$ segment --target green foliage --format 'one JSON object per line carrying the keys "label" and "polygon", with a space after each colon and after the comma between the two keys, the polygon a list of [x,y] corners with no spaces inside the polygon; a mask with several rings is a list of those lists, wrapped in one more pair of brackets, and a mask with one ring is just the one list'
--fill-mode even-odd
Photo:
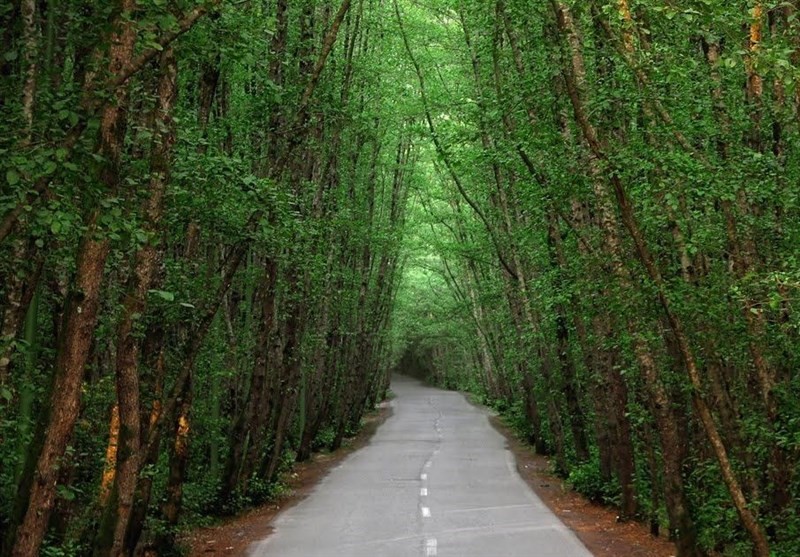
{"label": "green foliage", "polygon": [[42,557],[79,557],[77,556],[85,555],[88,549],[85,545],[72,542],[63,543],[62,541],[56,540],[46,540],[41,552]]}
{"label": "green foliage", "polygon": [[312,449],[315,451],[328,450],[333,444],[336,434],[336,430],[333,425],[329,425],[320,430],[317,434],[312,443]]}
{"label": "green foliage", "polygon": [[614,506],[619,506],[621,501],[620,494],[620,487],[618,482],[613,480],[609,481],[603,479],[599,471],[598,462],[594,459],[584,463],[577,465],[571,469],[567,478],[568,484],[579,493],[585,496],[593,502]]}
{"label": "green foliage", "polygon": [[[521,440],[530,440],[534,432],[532,428],[528,417],[526,413],[521,400],[516,400],[511,408],[506,408],[505,410],[497,409],[502,415],[504,421]],[[492,405],[489,400],[488,404]]]}
{"label": "green foliage", "polygon": [[[501,413],[515,431],[554,459],[554,465],[580,493],[639,515],[668,517],[666,481],[680,482],[700,548],[728,556],[751,550],[696,407],[706,401],[750,507],[766,530],[776,556],[800,554],[798,455],[800,436],[798,217],[798,19],[788,5],[766,5],[759,21],[753,3],[703,0],[680,6],[649,0],[630,2],[630,19],[616,2],[563,2],[572,12],[579,49],[549,3],[398,0],[398,19],[390,2],[354,2],[317,82],[308,81],[338,2],[289,2],[283,16],[272,2],[223,2],[182,34],[183,15],[207,2],[143,0],[121,21],[115,3],[36,2],[32,35],[12,2],[0,4],[0,217],[10,226],[0,245],[0,528],[10,525],[37,430],[47,430],[55,369],[65,354],[81,353],[79,415],[60,464],[54,521],[42,555],[103,553],[93,538],[104,513],[100,496],[119,370],[120,324],[130,317],[143,425],[159,403],[174,402],[158,429],[158,451],[138,477],[154,481],[142,541],[167,547],[180,529],[275,498],[296,455],[332,447],[358,430],[362,413],[386,388],[387,369],[414,372],[441,387],[466,391]],[[155,55],[124,81],[110,86],[107,57],[117,25],[130,23],[136,34],[135,55]],[[98,318],[81,326],[89,340],[79,349],[64,342],[70,307],[96,292]],[[170,45],[178,58],[177,99],[164,120],[157,115],[159,82]],[[88,240],[108,241],[109,255],[88,288],[75,277]],[[186,463],[175,452],[181,386],[190,387]],[[105,117],[118,105],[125,116],[119,143],[109,150],[98,142]],[[151,203],[159,178],[164,178],[163,206],[154,217]],[[140,285],[137,270],[143,260],[153,261],[153,276]],[[578,56],[586,81],[569,90]],[[696,363],[701,384],[692,386],[687,361]],[[174,121],[175,143],[159,171]],[[749,44],[752,26],[762,25],[759,44]],[[32,123],[24,104],[33,85]],[[168,502],[183,512],[163,517]]]}
{"label": "green foliage", "polygon": [[[410,205],[406,270],[396,303],[394,357],[401,367],[424,360],[433,384],[473,392],[478,400],[501,411],[515,430],[551,456],[575,488],[595,500],[625,507],[634,514],[668,522],[666,481],[683,483],[686,510],[699,534],[688,542],[726,556],[749,551],[752,537],[745,534],[692,395],[708,404],[748,504],[766,530],[774,554],[791,555],[798,533],[793,521],[777,517],[797,514],[795,473],[797,420],[797,281],[794,272],[798,239],[796,191],[788,185],[798,178],[796,104],[783,99],[796,91],[796,16],[772,12],[755,23],[753,4],[706,1],[680,8],[656,2],[630,3],[630,21],[615,1],[589,5],[564,1],[574,17],[577,48],[549,5],[510,1],[497,4],[469,2],[413,6],[401,3],[399,29],[406,39],[407,71],[429,125],[426,131],[439,142],[420,163],[424,183]],[[577,56],[586,77],[573,96],[567,83]],[[760,43],[748,46],[750,25],[760,26]],[[687,357],[699,369],[699,386],[687,374]],[[769,390],[774,410],[765,409],[763,390]],[[683,348],[675,341],[678,329],[687,338]],[[629,501],[621,478],[630,476]]]}

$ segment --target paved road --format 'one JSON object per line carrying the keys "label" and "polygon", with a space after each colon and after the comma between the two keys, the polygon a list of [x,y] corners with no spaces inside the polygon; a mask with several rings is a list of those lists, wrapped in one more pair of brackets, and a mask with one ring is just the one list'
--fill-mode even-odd
{"label": "paved road", "polygon": [[469,404],[460,394],[430,388],[408,378],[395,377],[391,388],[397,396],[392,402],[394,415],[378,429],[370,444],[345,460],[320,483],[309,497],[278,517],[273,535],[251,547],[251,556],[286,557],[591,557],[582,544],[546,507],[517,474],[511,453],[505,449],[505,439],[491,427],[485,413]]}

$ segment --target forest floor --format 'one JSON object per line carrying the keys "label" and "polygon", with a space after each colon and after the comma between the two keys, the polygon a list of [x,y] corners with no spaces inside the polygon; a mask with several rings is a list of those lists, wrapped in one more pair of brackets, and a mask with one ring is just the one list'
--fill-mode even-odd
{"label": "forest floor", "polygon": [[391,408],[386,401],[374,412],[364,417],[364,425],[355,437],[346,440],[342,447],[335,452],[315,453],[308,462],[297,463],[285,479],[287,489],[281,497],[274,501],[225,520],[218,524],[190,531],[182,539],[182,544],[187,548],[189,557],[246,556],[248,547],[253,543],[268,537],[273,530],[272,521],[282,511],[298,503],[308,496],[320,480],[334,467],[352,453],[365,446],[378,428],[393,413]]}
{"label": "forest floor", "polygon": [[[646,525],[634,521],[618,522],[616,509],[594,503],[573,490],[561,479],[551,473],[551,465],[547,458],[536,454],[497,416],[490,416],[490,423],[508,440],[508,447],[515,456],[518,472],[536,494],[579,538],[596,557],[671,557],[675,555],[675,546],[666,539],[651,536]],[[228,519],[217,525],[191,531],[182,539],[190,557],[244,556],[251,544],[269,536],[273,529],[272,521],[279,513],[303,500],[326,474],[349,455],[367,444],[377,429],[391,414],[391,408],[384,404],[378,411],[366,417],[363,429],[338,452],[315,454],[310,461],[297,464],[287,478],[287,493],[276,501],[249,511],[242,515]]]}
{"label": "forest floor", "polygon": [[519,474],[538,496],[565,525],[569,527],[596,557],[674,557],[676,550],[674,544],[663,538],[652,537],[646,524],[634,521],[617,522],[617,509],[592,502],[569,487],[564,480],[554,475],[548,458],[535,453],[530,446],[521,441],[511,428],[497,416],[491,416],[490,421],[495,429],[506,437],[509,449],[514,454]]}

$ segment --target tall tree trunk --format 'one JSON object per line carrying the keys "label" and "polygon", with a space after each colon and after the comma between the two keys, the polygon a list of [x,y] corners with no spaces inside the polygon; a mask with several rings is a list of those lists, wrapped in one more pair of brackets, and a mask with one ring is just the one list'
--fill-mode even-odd
{"label": "tall tree trunk", "polygon": [[[157,107],[153,125],[154,133],[150,164],[149,197],[146,203],[143,230],[148,236],[146,242],[136,253],[133,271],[122,305],[122,315],[117,332],[116,371],[117,401],[119,412],[119,440],[117,452],[115,482],[116,508],[106,511],[107,524],[100,529],[100,543],[95,554],[116,556],[130,553],[124,546],[125,537],[132,508],[140,462],[140,411],[139,363],[140,342],[137,337],[136,321],[146,310],[148,293],[152,285],[161,257],[160,223],[163,212],[165,191],[169,180],[172,148],[175,142],[175,128],[172,113],[176,97],[177,77],[177,62],[172,48],[168,47],[161,56]],[[104,542],[103,538],[106,528],[111,536]]]}
{"label": "tall tree trunk", "polygon": [[296,269],[287,268],[286,307],[285,342],[282,355],[282,366],[279,405],[275,424],[273,446],[265,467],[263,467],[261,476],[269,481],[275,481],[284,448],[284,443],[295,411],[300,383],[300,376],[302,372],[300,348],[304,324],[303,305],[301,301],[303,294],[298,291],[299,282]]}
{"label": "tall tree trunk", "polygon": [[[74,285],[64,313],[63,333],[59,348],[54,371],[56,377],[48,417],[50,423],[36,467],[36,477],[29,496],[28,508],[16,535],[16,542],[12,553],[14,557],[32,557],[37,554],[43,540],[54,501],[58,476],[58,462],[63,456],[72,433],[79,412],[83,374],[97,320],[105,261],[109,252],[109,241],[99,229],[100,209],[93,209],[87,223],[88,227],[79,250]],[[122,88],[117,90],[115,105],[106,107],[102,114],[100,126],[100,154],[106,158],[100,180],[112,196],[120,186],[120,160],[126,128],[124,109],[128,93]],[[135,9],[136,0],[122,0],[120,5],[122,16],[112,37],[109,55],[109,69],[113,73],[125,70],[131,63],[136,35],[135,23],[128,19]]]}
{"label": "tall tree trunk", "polygon": [[156,549],[162,553],[167,553],[175,547],[176,530],[183,503],[183,484],[186,478],[190,454],[189,449],[189,437],[191,426],[191,410],[193,394],[192,378],[190,375],[179,394],[179,403],[176,408],[172,433],[172,444],[169,461],[169,469],[166,487],[166,498],[161,507],[161,511],[166,523],[166,528],[160,532],[154,545]]}
{"label": "tall tree trunk", "polygon": [[[656,289],[658,302],[664,312],[681,353],[686,370],[692,386],[692,399],[705,433],[719,464],[723,478],[743,526],[748,533],[754,546],[754,554],[760,557],[769,557],[769,544],[760,523],[751,510],[739,483],[710,410],[702,394],[703,390],[702,380],[693,351],[682,322],[673,309],[668,299],[664,280],[650,253],[633,211],[632,204],[617,173],[611,172],[609,182],[622,216],[622,220],[634,243],[636,255]],[[609,163],[602,142],[590,121],[583,99],[585,88],[585,69],[580,42],[570,9],[558,0],[552,0],[559,30],[566,40],[569,67],[564,74],[576,121],[584,136],[592,155],[591,170],[597,180],[601,178],[599,162]]]}
{"label": "tall tree trunk", "polygon": [[23,25],[24,65],[24,80],[22,94],[22,109],[25,126],[25,132],[22,141],[24,145],[29,145],[32,139],[34,115],[34,106],[37,84],[39,52],[39,37],[36,11],[36,0],[21,0],[20,6]]}
{"label": "tall tree trunk", "polygon": [[230,497],[238,486],[245,487],[245,483],[252,473],[261,449],[266,427],[271,418],[272,406],[269,372],[275,368],[276,362],[269,361],[272,354],[272,341],[276,335],[275,327],[276,293],[278,274],[278,265],[274,259],[265,263],[264,276],[257,288],[255,298],[259,303],[261,316],[254,353],[252,378],[245,405],[236,421],[231,438],[232,444],[226,467],[225,497]]}

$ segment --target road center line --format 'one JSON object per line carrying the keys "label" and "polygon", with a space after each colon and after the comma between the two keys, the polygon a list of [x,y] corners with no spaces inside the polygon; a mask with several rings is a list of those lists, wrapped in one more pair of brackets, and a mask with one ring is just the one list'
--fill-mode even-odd
{"label": "road center line", "polygon": [[436,557],[438,550],[438,544],[436,538],[429,538],[426,543],[426,557]]}
{"label": "road center line", "polygon": [[424,497],[428,496],[428,489],[426,488],[421,488],[420,491],[420,496]]}
{"label": "road center line", "polygon": [[[472,527],[447,529],[437,532],[441,535],[456,534],[467,532],[481,532],[485,531],[503,534],[509,534],[521,532],[552,531],[559,531],[570,532],[565,526],[558,527],[551,524],[540,526],[532,526],[530,521],[499,526],[495,524],[476,527]],[[342,544],[340,547],[345,548],[363,547],[373,545],[392,543],[409,540],[420,539],[419,534],[369,540],[353,543]]]}
{"label": "road center line", "polygon": [[422,515],[424,518],[429,518],[431,517],[431,513],[430,508],[426,507],[422,507],[421,509]]}
{"label": "road center line", "polygon": [[518,505],[492,506],[482,507],[476,507],[459,509],[449,510],[444,512],[447,514],[458,513],[481,512],[485,512],[495,510],[502,510],[524,508],[533,509],[537,509],[538,507],[534,505],[528,504],[520,504]]}
{"label": "road center line", "polygon": [[421,481],[426,481],[428,477],[427,474],[423,473],[420,477]]}

